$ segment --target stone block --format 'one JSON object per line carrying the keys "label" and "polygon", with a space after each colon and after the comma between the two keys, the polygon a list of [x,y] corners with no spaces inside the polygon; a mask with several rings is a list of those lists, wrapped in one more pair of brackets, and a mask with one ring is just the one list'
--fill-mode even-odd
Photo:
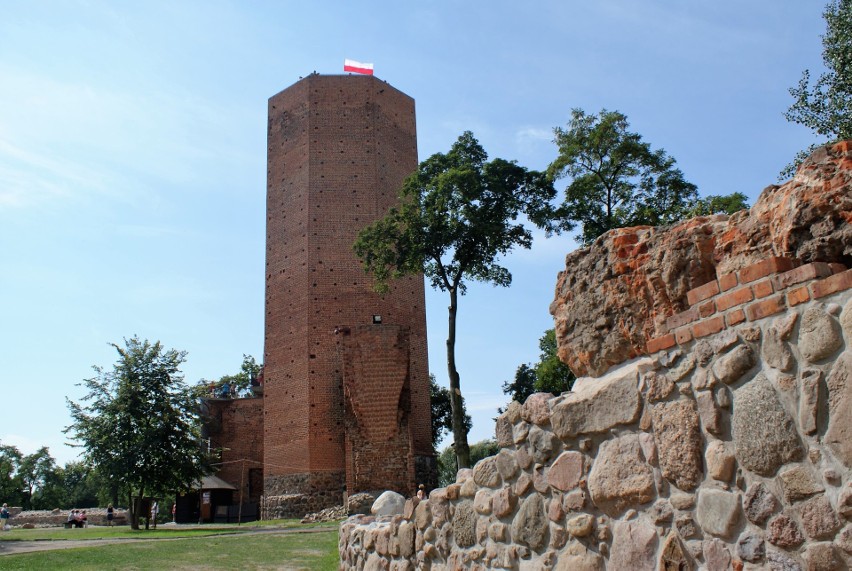
{"label": "stone block", "polygon": [[798,348],[804,358],[811,362],[815,362],[825,359],[839,349],[843,342],[840,324],[820,307],[811,307],[804,313],[799,334]]}
{"label": "stone block", "polygon": [[832,538],[842,525],[829,500],[825,495],[821,495],[812,498],[800,504],[797,507],[806,536],[811,540],[819,540]]}
{"label": "stone block", "polygon": [[716,480],[724,482],[729,482],[733,476],[735,468],[735,458],[733,453],[727,445],[723,442],[718,440],[714,440],[707,445],[705,455],[708,472],[710,476]]}
{"label": "stone block", "polygon": [[740,508],[740,498],[738,494],[707,488],[699,490],[696,514],[698,523],[704,532],[724,538],[730,537],[739,520]]}
{"label": "stone block", "polygon": [[565,399],[553,408],[551,420],[555,434],[562,439],[572,438],[582,433],[604,432],[616,426],[634,422],[638,419],[641,403],[638,387],[638,370],[629,369],[620,374],[615,374],[599,379],[595,382],[582,385],[580,389],[566,395]]}
{"label": "stone block", "polygon": [[547,545],[547,540],[549,525],[548,519],[545,513],[542,497],[536,493],[527,497],[520,506],[518,513],[515,517],[512,526],[512,537],[514,541],[528,546],[537,552]]}
{"label": "stone block", "polygon": [[574,451],[568,451],[562,453],[553,463],[547,472],[546,478],[549,484],[553,487],[561,491],[568,491],[578,486],[581,478],[584,472],[584,454]]}
{"label": "stone block", "polygon": [[531,394],[527,399],[522,408],[521,415],[524,420],[530,423],[542,426],[549,422],[550,412],[548,401],[553,398],[552,394],[548,392]]}
{"label": "stone block", "polygon": [[785,549],[789,549],[799,545],[804,541],[804,537],[794,519],[785,514],[778,514],[768,521],[767,528],[767,540],[772,544],[781,547]]}
{"label": "stone block", "polygon": [[683,545],[676,532],[672,531],[667,537],[661,551],[658,569],[661,571],[693,571],[695,567],[693,559]]}
{"label": "stone block", "polygon": [[675,484],[679,488],[687,491],[695,489],[703,478],[702,439],[699,424],[699,419],[694,400],[680,400],[652,405],[652,418],[658,461],[664,477]]}
{"label": "stone block", "polygon": [[653,526],[638,520],[633,521],[617,521],[614,525],[612,547],[608,567],[614,569],[629,569],[633,571],[656,571],[656,552],[658,540],[656,530]]}
{"label": "stone block", "polygon": [[734,392],[734,409],[732,423],[732,430],[738,463],[743,467],[763,476],[773,476],[781,465],[798,460],[804,455],[804,450],[798,436],[794,423],[782,405],[774,389],[762,373]]}
{"label": "stone block", "polygon": [[847,350],[842,353],[833,365],[826,382],[828,390],[828,405],[829,413],[828,426],[824,438],[824,442],[847,468],[852,468],[852,414],[849,413],[852,409],[852,351]]}
{"label": "stone block", "polygon": [[456,504],[452,522],[453,536],[458,547],[470,547],[476,543],[476,535],[475,531],[477,519],[476,513],[473,507],[473,503],[469,501],[464,501]]}
{"label": "stone block", "polygon": [[717,380],[726,384],[731,384],[737,381],[748,371],[755,365],[755,357],[753,352],[749,346],[745,345],[739,345],[730,352],[722,356],[715,361],[712,366],[712,371],[714,376]]}
{"label": "stone block", "polygon": [[611,515],[616,515],[625,509],[650,502],[655,498],[655,492],[653,472],[646,462],[642,454],[638,436],[630,434],[606,441],[600,444],[598,455],[589,476],[588,486],[593,502],[603,511]]}
{"label": "stone block", "polygon": [[731,555],[724,541],[714,538],[703,541],[703,554],[706,566],[708,571],[729,571],[731,567]]}
{"label": "stone block", "polygon": [[581,543],[576,541],[571,541],[559,552],[555,566],[552,571],[603,571],[606,569],[604,561],[600,554],[590,550]]}
{"label": "stone block", "polygon": [[783,471],[779,474],[778,479],[784,494],[784,498],[788,504],[794,503],[825,491],[824,487],[815,480],[811,472],[803,466],[799,465]]}

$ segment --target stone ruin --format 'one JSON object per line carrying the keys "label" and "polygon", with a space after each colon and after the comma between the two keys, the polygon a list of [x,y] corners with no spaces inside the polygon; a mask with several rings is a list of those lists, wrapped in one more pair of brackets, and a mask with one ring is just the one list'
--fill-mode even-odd
{"label": "stone ruin", "polygon": [[500,452],[459,473],[455,484],[431,491],[427,500],[408,499],[402,514],[390,516],[354,516],[342,524],[339,543],[341,569],[436,570],[456,569],[571,570],[831,570],[852,568],[852,272],[852,141],[825,147],[810,157],[787,184],[766,188],[752,209],[729,216],[700,217],[665,228],[636,227],[611,231],[587,248],[568,254],[565,272],[560,272],[551,311],[555,318],[560,357],[580,376],[572,390],[557,397],[544,393],[531,395],[523,405],[512,403],[495,425]]}

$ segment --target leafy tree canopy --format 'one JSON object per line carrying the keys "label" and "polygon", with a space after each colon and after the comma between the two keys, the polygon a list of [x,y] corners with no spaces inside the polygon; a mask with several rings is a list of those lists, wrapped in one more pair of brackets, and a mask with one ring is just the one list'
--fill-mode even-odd
{"label": "leafy tree canopy", "polygon": [[731,214],[749,208],[746,195],[737,191],[729,195],[710,195],[697,200],[688,213],[689,217],[698,216],[705,216],[715,214]]}
{"label": "leafy tree canopy", "polygon": [[[152,343],[135,338],[126,339],[124,347],[112,343],[119,356],[111,371],[95,366],[96,376],[81,383],[89,390],[82,404],[67,400],[74,424],[65,429],[84,449],[84,459],[98,470],[99,474],[119,488],[128,490],[140,497],[148,495],[164,495],[174,491],[191,489],[204,473],[205,466],[200,443],[199,419],[195,399],[183,380],[180,366],[185,360],[186,352],[164,349],[159,342]],[[140,506],[131,503],[131,525],[137,528]]]}
{"label": "leafy tree canopy", "polygon": [[[823,50],[822,57],[825,70],[813,83],[809,69],[804,71],[797,86],[788,90],[795,100],[785,114],[786,120],[803,125],[828,142],[852,138],[852,0],[831,0],[822,13],[826,22],[826,32],[822,37]],[[798,166],[816,146],[816,144],[798,154],[794,161],[783,170],[780,176],[785,177],[793,174]]]}
{"label": "leafy tree canopy", "polygon": [[557,344],[554,329],[548,329],[539,340],[539,347],[541,351],[538,363],[534,364],[523,364],[518,367],[513,382],[504,382],[501,389],[514,400],[522,403],[526,401],[527,397],[536,392],[549,392],[555,395],[570,390],[576,377],[567,365],[558,358],[557,351]]}
{"label": "leafy tree canopy", "polygon": [[44,489],[53,477],[57,467],[55,461],[50,454],[48,448],[43,446],[32,454],[24,456],[20,463],[18,471],[25,496],[24,509],[33,509],[39,502],[39,496],[43,495]]}
{"label": "leafy tree canopy", "polygon": [[400,193],[400,205],[361,232],[354,245],[355,254],[362,260],[365,270],[372,274],[380,291],[387,291],[391,279],[422,272],[435,288],[448,292],[450,297],[447,347],[454,446],[460,468],[469,466],[469,450],[466,434],[459,376],[455,363],[455,344],[458,295],[465,292],[467,279],[503,286],[510,286],[512,275],[498,260],[517,246],[530,248],[533,233],[517,220],[523,214],[534,216],[543,210],[554,195],[553,187],[543,173],[528,170],[512,162],[497,158],[489,162],[483,148],[470,132],[464,132],[447,153],[437,153],[421,163],[418,168],[404,183]]}
{"label": "leafy tree canopy", "polygon": [[662,150],[653,151],[638,133],[630,132],[626,116],[619,112],[603,110],[597,115],[574,108],[567,129],[556,127],[554,133],[560,155],[548,168],[548,173],[554,180],[566,177],[570,179],[563,201],[558,208],[545,211],[535,220],[550,231],[572,230],[577,222],[581,227],[581,240],[587,244],[610,229],[638,225],[664,225],[682,219],[698,197],[695,185],[686,181],[681,171],[675,167],[675,160]]}
{"label": "leafy tree canopy", "polygon": [[254,357],[250,355],[243,354],[243,360],[239,372],[232,375],[224,375],[220,377],[218,381],[210,381],[202,378],[195,387],[196,396],[209,396],[211,389],[215,392],[221,391],[227,386],[227,395],[233,395],[246,394],[251,388],[251,384],[252,380],[257,378],[263,366],[257,363]]}
{"label": "leafy tree canopy", "polygon": [[24,486],[19,471],[20,466],[23,459],[23,455],[17,447],[10,445],[6,445],[0,444],[0,494],[3,500],[11,505],[23,505],[25,498],[23,491]]}

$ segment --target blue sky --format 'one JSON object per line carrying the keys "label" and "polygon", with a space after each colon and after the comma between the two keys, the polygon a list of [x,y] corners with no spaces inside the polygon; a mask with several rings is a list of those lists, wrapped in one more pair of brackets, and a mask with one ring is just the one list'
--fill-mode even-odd
{"label": "blue sky", "polygon": [[[703,195],[743,192],[753,201],[797,151],[814,141],[808,131],[783,119],[802,69],[821,70],[822,2],[794,0],[659,0],[431,2],[133,2],[5,0],[0,21],[0,387],[0,441],[30,452],[45,444],[62,464],[76,456],[61,431],[69,422],[65,398],[79,399],[92,365],[111,366],[116,353],[107,344],[135,334],[189,352],[184,372],[189,383],[238,371],[244,352],[262,358],[263,325],[266,99],[311,72],[341,73],[344,57],[374,63],[376,75],[416,99],[419,159],[447,149],[463,130],[472,130],[489,153],[540,170],[556,157],[551,128],[566,124],[572,107],[619,110],[654,148],[665,148]],[[539,336],[552,325],[548,309],[565,254],[577,247],[569,236],[537,241],[505,260],[515,279],[510,289],[475,284],[460,302],[458,360],[462,387],[474,421],[471,442],[492,436],[495,408],[506,401],[499,388],[521,363],[537,360]],[[446,293],[427,291],[430,369],[445,384]]]}

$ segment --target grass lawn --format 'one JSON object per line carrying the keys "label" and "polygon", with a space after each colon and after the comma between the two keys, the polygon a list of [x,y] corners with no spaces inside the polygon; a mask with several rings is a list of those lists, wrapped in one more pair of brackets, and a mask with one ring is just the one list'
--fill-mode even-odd
{"label": "grass lawn", "polygon": [[[338,564],[337,542],[338,538],[337,524],[324,524],[319,531],[299,533],[295,530],[286,534],[284,524],[280,534],[264,525],[264,533],[250,533],[246,526],[218,526],[200,530],[165,530],[132,532],[127,528],[91,528],[83,530],[19,530],[33,532],[86,532],[88,537],[75,533],[73,537],[64,538],[77,540],[111,538],[143,539],[107,545],[83,547],[0,556],[0,567],[5,571],[11,569],[124,569],[128,570],[165,569],[189,570],[194,569],[253,569],[258,570],[281,569],[302,569],[314,571],[336,571]],[[9,537],[17,532],[8,532],[0,535],[3,540],[15,540]],[[29,537],[17,537],[18,540],[38,539],[34,534]],[[107,529],[111,535],[100,533],[103,529]],[[120,530],[124,535],[112,535]],[[198,537],[199,532],[206,536]]]}
{"label": "grass lawn", "polygon": [[282,529],[317,527],[338,528],[339,522],[327,522],[307,526],[296,519],[272,520],[253,522],[239,526],[235,524],[214,524],[199,526],[177,526],[161,525],[155,530],[132,530],[128,525],[108,527],[104,526],[66,529],[61,527],[26,529],[15,528],[7,532],[0,532],[0,541],[71,540],[115,539],[154,539],[209,536],[209,535],[242,533],[254,530],[271,528]]}

